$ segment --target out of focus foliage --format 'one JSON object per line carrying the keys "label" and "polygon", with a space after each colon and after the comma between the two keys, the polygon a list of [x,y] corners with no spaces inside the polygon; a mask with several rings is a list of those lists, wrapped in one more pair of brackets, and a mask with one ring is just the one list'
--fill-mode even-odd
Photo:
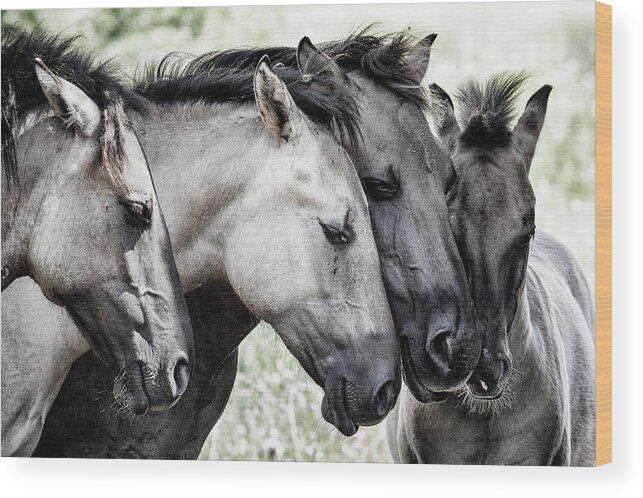
{"label": "out of focus foliage", "polygon": [[233,397],[201,455],[205,459],[268,460],[358,462],[389,461],[383,427],[361,428],[356,436],[347,439],[323,420],[320,409],[323,391],[308,378],[293,356],[287,351],[274,331],[266,324],[262,322],[243,343],[238,374],[233,392]]}
{"label": "out of focus foliage", "polygon": [[[160,28],[167,28],[177,31],[186,31],[193,39],[201,33],[208,9],[198,8],[169,8],[127,9],[99,9],[91,11],[84,11],[87,15],[70,25],[67,31],[91,34],[92,44],[98,47],[104,47],[116,40],[126,37],[132,33],[148,32]],[[16,23],[28,29],[46,29],[50,23],[53,11],[25,10],[21,11],[2,11],[2,26]],[[64,16],[67,11],[58,11]]]}
{"label": "out of focus foliage", "polygon": [[[578,256],[593,287],[594,279],[594,121],[594,7],[592,1],[567,2],[447,3],[395,5],[329,5],[248,7],[9,11],[2,12],[2,26],[18,23],[28,29],[36,28],[84,37],[79,41],[101,58],[114,58],[121,62],[126,72],[133,75],[137,65],[156,59],[171,51],[202,52],[241,46],[282,45],[296,46],[301,36],[308,35],[315,43],[342,37],[375,21],[382,33],[407,29],[421,37],[435,31],[439,36],[432,49],[430,68],[425,83],[435,81],[452,93],[465,78],[485,78],[494,72],[526,69],[532,76],[519,103],[521,111],[529,95],[545,83],[553,85],[546,121],[530,173],[537,199],[537,225],[559,237]],[[319,409],[323,392],[303,372],[297,362],[267,325],[262,325],[242,343],[239,373],[228,407],[202,451],[201,458],[236,459],[350,461],[389,461],[383,425],[361,429],[353,438],[345,438],[322,419]]]}
{"label": "out of focus foliage", "polygon": [[595,87],[594,75],[595,67],[595,42],[594,33],[581,26],[576,26],[571,23],[565,33],[566,45],[564,49],[566,59],[570,61],[570,67],[566,68],[577,81],[582,90],[581,94],[577,95],[575,104],[579,106],[579,111],[570,117],[555,147],[555,166],[548,175],[550,182],[555,185],[560,185],[565,188],[569,198],[578,199],[592,198],[595,190],[594,179],[592,175],[587,175],[587,157],[588,151],[592,151],[594,146],[594,120],[587,117],[593,116],[595,102],[593,98]]}

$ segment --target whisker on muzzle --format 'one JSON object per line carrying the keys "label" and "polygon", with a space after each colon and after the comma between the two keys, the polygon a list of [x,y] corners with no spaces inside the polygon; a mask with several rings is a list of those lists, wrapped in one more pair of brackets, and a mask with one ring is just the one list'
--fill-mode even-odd
{"label": "whisker on muzzle", "polygon": [[492,419],[503,411],[511,408],[514,396],[513,390],[516,379],[514,375],[514,368],[503,389],[501,396],[495,399],[482,399],[472,396],[466,387],[462,388],[454,393],[459,401],[459,407],[467,411],[472,414],[483,415],[491,415]]}

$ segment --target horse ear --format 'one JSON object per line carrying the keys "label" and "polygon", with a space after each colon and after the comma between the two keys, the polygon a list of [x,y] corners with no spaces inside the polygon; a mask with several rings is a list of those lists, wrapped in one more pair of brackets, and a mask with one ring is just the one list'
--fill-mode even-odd
{"label": "horse ear", "polygon": [[269,57],[264,54],[257,67],[254,77],[254,92],[259,112],[264,123],[269,130],[278,137],[287,140],[293,136],[295,120],[298,115],[298,109],[284,83],[274,72],[271,66]]}
{"label": "horse ear", "polygon": [[454,106],[451,98],[441,87],[434,83],[429,86],[431,101],[431,112],[436,129],[437,135],[451,153],[455,145],[457,138],[461,132],[455,114]]}
{"label": "horse ear", "polygon": [[437,37],[437,34],[433,33],[421,40],[411,49],[406,59],[407,63],[411,69],[414,76],[418,84],[422,81],[427,71],[429,63],[431,50],[433,43]]}
{"label": "horse ear", "polygon": [[346,77],[344,72],[340,67],[333,59],[313,45],[311,41],[308,37],[303,37],[299,43],[296,54],[298,67],[304,79],[308,78],[312,81],[316,80],[314,75],[323,74],[329,75],[335,83],[343,83]]}
{"label": "horse ear", "polygon": [[543,126],[547,108],[548,99],[553,87],[549,85],[544,85],[530,98],[523,113],[519,119],[513,131],[514,141],[515,144],[523,155],[528,172],[529,171],[539,136]]}
{"label": "horse ear", "polygon": [[303,73],[305,72],[305,68],[307,64],[310,60],[315,55],[318,50],[312,43],[310,39],[306,36],[300,40],[298,46],[296,56],[298,66],[299,70]]}
{"label": "horse ear", "polygon": [[72,127],[79,133],[89,136],[95,135],[100,128],[101,120],[101,111],[94,101],[90,98],[79,88],[65,79],[55,75],[43,62],[40,58],[35,58],[35,65],[36,76],[49,104],[57,116],[62,119],[66,127]]}

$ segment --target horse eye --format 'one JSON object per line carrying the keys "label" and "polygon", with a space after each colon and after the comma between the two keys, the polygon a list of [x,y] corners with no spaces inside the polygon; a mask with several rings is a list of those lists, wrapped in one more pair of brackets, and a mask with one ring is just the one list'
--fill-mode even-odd
{"label": "horse eye", "polygon": [[352,238],[352,234],[346,227],[342,230],[336,228],[330,225],[323,223],[320,220],[320,225],[322,228],[326,237],[330,243],[337,245],[343,244],[347,244]]}
{"label": "horse eye", "polygon": [[534,237],[535,235],[535,229],[528,234],[524,236],[520,239],[518,243],[518,247],[521,247],[526,245],[529,244]]}
{"label": "horse eye", "polygon": [[398,188],[396,184],[372,178],[364,178],[363,183],[366,193],[373,198],[377,200],[386,200],[394,198],[398,192]]}
{"label": "horse eye", "polygon": [[134,226],[141,227],[145,227],[150,225],[152,217],[152,212],[151,201],[144,202],[140,201],[127,200],[122,202],[126,212],[128,222]]}

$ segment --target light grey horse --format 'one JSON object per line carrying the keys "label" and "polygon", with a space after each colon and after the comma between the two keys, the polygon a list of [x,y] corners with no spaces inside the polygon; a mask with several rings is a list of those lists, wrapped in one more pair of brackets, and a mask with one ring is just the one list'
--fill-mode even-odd
{"label": "light grey horse", "polygon": [[143,152],[125,115],[127,92],[104,66],[97,67],[90,57],[73,50],[71,41],[40,35],[30,35],[8,29],[2,37],[2,301],[2,455],[24,455],[24,439],[32,449],[37,439],[24,437],[24,429],[37,434],[43,422],[30,382],[49,383],[36,363],[38,356],[74,356],[79,351],[67,343],[59,341],[57,351],[47,350],[45,345],[57,340],[48,322],[43,322],[36,332],[18,329],[6,334],[5,307],[20,277],[31,277],[50,301],[65,307],[97,355],[109,366],[104,381],[115,378],[110,399],[137,414],[171,407],[185,390],[193,364],[192,331],[167,232]]}
{"label": "light grey horse", "polygon": [[[141,136],[165,210],[179,272],[186,290],[209,289],[212,303],[231,315],[239,308],[252,313],[246,322],[250,330],[256,323],[255,315],[271,324],[308,373],[325,391],[322,409],[325,418],[344,433],[353,434],[359,425],[379,423],[395,403],[401,384],[397,341],[380,273],[379,261],[371,230],[366,201],[352,162],[332,134],[299,110],[286,86],[274,73],[265,58],[250,75],[227,71],[215,76],[209,103],[199,96],[200,87],[185,85],[186,80],[161,80],[146,95],[156,101],[156,113],[132,117]],[[91,381],[101,382],[94,363],[82,380],[82,400],[64,404],[72,410],[52,449],[77,456],[163,457],[170,452],[181,455],[194,451],[192,445],[158,444],[155,436],[177,420],[188,431],[199,419],[191,403],[202,403],[219,393],[214,389],[202,393],[199,386],[191,386],[182,402],[166,418],[153,413],[140,419],[102,412],[103,394],[95,392]],[[197,336],[197,371],[219,365],[236,348],[242,337],[217,336],[214,331]],[[303,100],[338,119],[345,119],[313,94],[300,94]],[[94,421],[103,422],[99,428],[83,429]]]}
{"label": "light grey horse", "polygon": [[466,388],[439,404],[420,404],[406,391],[388,421],[389,446],[395,461],[411,463],[544,465],[593,465],[595,459],[594,372],[594,310],[591,292],[578,262],[566,247],[545,232],[535,230],[535,199],[528,176],[538,137],[544,121],[551,86],[544,86],[532,96],[513,130],[509,128],[517,93],[524,79],[522,75],[501,74],[490,79],[485,86],[470,82],[460,92],[462,130],[457,122],[451,98],[439,87],[432,84],[433,112],[438,134],[451,154],[459,177],[448,195],[451,223],[464,260],[483,333],[482,357]]}

